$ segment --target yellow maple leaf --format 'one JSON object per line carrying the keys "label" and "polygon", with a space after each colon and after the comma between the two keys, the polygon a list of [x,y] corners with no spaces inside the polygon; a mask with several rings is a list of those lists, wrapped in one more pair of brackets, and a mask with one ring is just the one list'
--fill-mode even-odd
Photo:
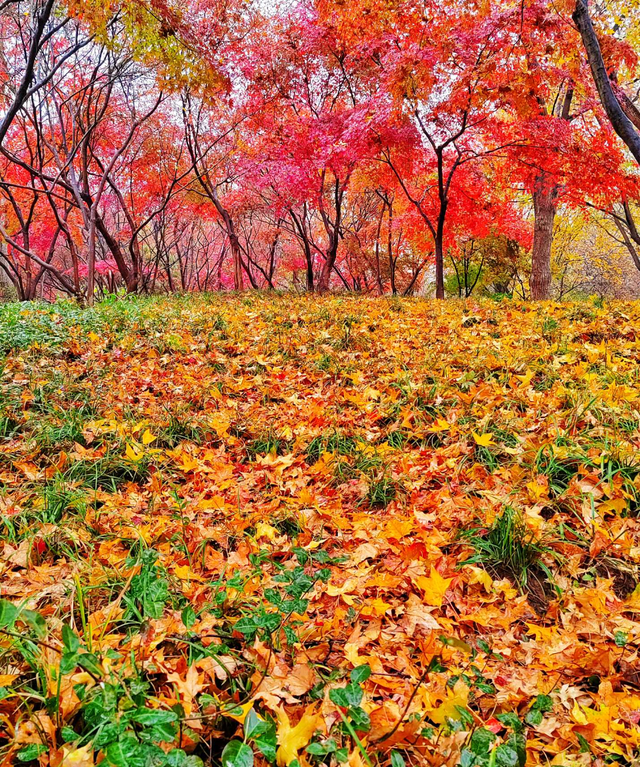
{"label": "yellow maple leaf", "polygon": [[411,411],[406,410],[402,412],[403,418],[401,426],[408,429],[412,427],[414,415]]}
{"label": "yellow maple leaf", "polygon": [[388,522],[385,528],[385,536],[399,540],[413,531],[415,522],[412,520],[405,520],[395,519]]}
{"label": "yellow maple leaf", "polygon": [[183,452],[180,463],[178,465],[179,468],[186,472],[192,471],[200,467],[200,462],[189,455]]}
{"label": "yellow maple leaf", "polygon": [[359,750],[357,748],[349,754],[347,765],[350,767],[365,767],[365,763]]}
{"label": "yellow maple leaf", "polygon": [[523,386],[528,386],[535,375],[533,371],[529,370],[523,375],[516,375],[516,378],[521,381]]}
{"label": "yellow maple leaf", "polygon": [[487,593],[491,593],[493,584],[493,580],[487,571],[481,568],[470,565],[468,565],[466,569],[470,572],[469,581],[470,584],[475,584],[477,583],[482,585]]}
{"label": "yellow maple leaf", "polygon": [[553,642],[557,639],[558,633],[556,626],[546,627],[534,624],[526,623],[529,632],[535,636],[535,641],[549,643]]}
{"label": "yellow maple leaf", "polygon": [[316,705],[311,705],[305,711],[299,722],[293,728],[286,712],[281,707],[276,711],[278,720],[277,739],[279,746],[276,757],[278,766],[285,767],[298,758],[299,751],[307,746],[314,733],[319,727],[322,721],[322,716],[318,713]]}
{"label": "yellow maple leaf", "polygon": [[230,420],[229,416],[223,413],[217,412],[209,416],[208,421],[209,425],[214,429],[220,438],[226,437],[230,426]]}
{"label": "yellow maple leaf", "polygon": [[258,522],[256,526],[256,532],[255,536],[257,540],[258,539],[264,537],[273,542],[278,535],[278,531],[271,525],[267,523],[263,522]]}
{"label": "yellow maple leaf", "polygon": [[157,439],[155,435],[148,429],[146,429],[142,436],[142,442],[144,445],[148,445],[152,442]]}
{"label": "yellow maple leaf", "polygon": [[443,578],[437,570],[432,566],[429,576],[417,576],[415,581],[418,586],[424,593],[423,599],[427,604],[438,607],[442,606],[444,596],[450,585],[453,579],[451,578]]}
{"label": "yellow maple leaf", "polygon": [[77,767],[90,767],[94,764],[93,747],[91,743],[84,746],[76,748],[72,746],[63,746],[63,755],[62,764],[66,767],[70,766]]}
{"label": "yellow maple leaf", "polygon": [[198,503],[198,508],[202,510],[218,509],[225,510],[226,503],[224,497],[217,495],[209,499],[204,499]]}
{"label": "yellow maple leaf", "polygon": [[176,566],[173,571],[176,576],[177,577],[182,580],[198,580],[200,581],[205,580],[199,574],[195,572],[187,565],[180,566]]}
{"label": "yellow maple leaf", "polygon": [[566,751],[561,751],[560,753],[556,754],[550,763],[550,767],[581,767],[585,763],[575,756],[573,756]]}
{"label": "yellow maple leaf", "polygon": [[576,702],[572,711],[572,717],[580,724],[590,724],[594,725],[595,732],[601,737],[605,739],[610,739],[615,735],[616,731],[621,731],[625,729],[625,725],[616,719],[614,708],[606,705],[600,705],[599,709],[592,708],[587,706],[581,706]]}
{"label": "yellow maple leaf", "polygon": [[631,595],[630,595],[625,603],[626,609],[635,612],[640,612],[640,584],[635,587],[635,588]]}
{"label": "yellow maple leaf", "polygon": [[378,597],[372,600],[368,600],[364,609],[363,608],[363,613],[369,615],[374,614],[379,617],[383,615],[390,610],[394,606],[390,603],[385,601]]}
{"label": "yellow maple leaf", "polygon": [[494,444],[492,438],[493,434],[488,432],[480,435],[473,431],[473,437],[477,445],[487,447],[492,444]]}
{"label": "yellow maple leaf", "polygon": [[529,490],[533,498],[537,500],[547,493],[548,489],[547,484],[540,481],[537,479],[533,481],[526,484],[527,489]]}
{"label": "yellow maple leaf", "polygon": [[130,460],[134,462],[139,462],[144,456],[143,450],[136,450],[133,445],[127,443],[126,450],[126,457]]}
{"label": "yellow maple leaf", "polygon": [[459,708],[466,708],[468,700],[469,689],[463,681],[459,680],[455,685],[453,691],[449,691],[448,698],[442,704],[429,713],[429,718],[437,724],[443,724],[447,718],[456,720],[460,719],[460,715]]}
{"label": "yellow maple leaf", "polygon": [[619,498],[617,499],[611,499],[599,504],[597,508],[601,513],[620,514],[627,508],[627,501],[623,498]]}
{"label": "yellow maple leaf", "polygon": [[327,585],[326,592],[328,596],[333,597],[341,595],[343,596],[352,592],[357,588],[358,582],[356,578],[347,578],[344,583],[340,586],[330,583]]}

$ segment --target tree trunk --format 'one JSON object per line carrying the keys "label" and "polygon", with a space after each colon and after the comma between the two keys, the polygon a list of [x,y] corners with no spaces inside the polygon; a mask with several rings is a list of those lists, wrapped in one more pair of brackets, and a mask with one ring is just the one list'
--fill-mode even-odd
{"label": "tree trunk", "polygon": [[101,216],[95,208],[95,201],[90,210],[90,217],[89,227],[90,233],[89,238],[93,237],[93,246],[91,246],[93,262],[93,267],[95,270],[95,262],[97,235],[99,233],[115,261],[119,272],[126,286],[128,292],[135,292],[137,289],[137,280],[132,279],[132,274],[126,262],[126,260],[119,243],[111,234],[108,230]]}
{"label": "tree trunk", "polygon": [[234,278],[234,291],[244,291],[243,269],[241,247],[235,230],[235,226],[232,217],[224,207],[220,203],[216,193],[213,197],[214,203],[223,219],[230,245],[232,257]]}
{"label": "tree trunk", "polygon": [[305,256],[306,264],[306,286],[308,292],[313,293],[315,288],[314,283],[313,261],[311,249],[306,241],[304,247]]}
{"label": "tree trunk", "polygon": [[442,232],[439,232],[435,239],[435,262],[436,298],[440,300],[445,299],[444,280],[444,257]]}
{"label": "tree trunk", "polygon": [[[33,14],[32,35],[28,47],[25,51],[26,57],[22,80],[19,85],[12,100],[0,121],[0,145],[2,145],[12,123],[21,108],[27,99],[31,88],[37,63],[37,57],[43,47],[43,39],[47,41],[46,28],[54,12],[55,0],[47,0],[38,15]],[[43,79],[49,83],[51,75]],[[22,43],[26,43],[24,37]]]}
{"label": "tree trunk", "polygon": [[337,229],[331,236],[330,243],[317,283],[317,293],[325,293],[329,292],[331,274],[335,264],[337,257],[339,243]]}
{"label": "tree trunk", "polygon": [[533,196],[535,218],[531,276],[530,281],[531,299],[536,300],[548,300],[551,281],[551,255],[553,236],[553,230],[557,206],[558,187],[551,180],[547,174],[541,173],[537,178]]}
{"label": "tree trunk", "polygon": [[231,239],[231,248],[233,261],[234,277],[234,291],[244,291],[244,286],[243,271],[240,246],[234,233]]}
{"label": "tree trunk", "polygon": [[624,243],[632,258],[635,267],[640,271],[640,233],[634,219],[632,211],[627,201],[623,202],[624,224],[620,216],[613,212],[613,219],[623,239]]}
{"label": "tree trunk", "polygon": [[[445,300],[444,275],[444,230],[448,205],[448,199],[445,193],[441,190],[440,195],[440,209],[436,228],[434,236],[436,293],[436,298],[440,300]],[[442,190],[442,182],[440,186]]]}
{"label": "tree trunk", "polygon": [[580,33],[587,56],[594,81],[602,104],[609,120],[616,133],[625,143],[635,158],[636,162],[640,164],[640,134],[636,131],[632,122],[626,113],[615,92],[606,68],[598,38],[590,18],[586,0],[576,0],[576,4],[573,19]]}
{"label": "tree trunk", "polygon": [[381,270],[380,251],[380,242],[383,222],[386,206],[383,202],[378,219],[374,248],[375,262],[375,267],[376,271],[375,276],[376,283],[379,295],[382,296],[384,292]]}
{"label": "tree trunk", "polygon": [[392,227],[393,221],[393,206],[391,201],[388,202],[388,222],[387,245],[387,254],[389,263],[391,287],[392,295],[397,295],[396,270],[397,258],[394,259],[393,254],[393,231]]}
{"label": "tree trunk", "polygon": [[90,212],[90,224],[88,248],[87,261],[87,302],[88,306],[93,306],[95,297],[95,275],[96,253],[96,237],[97,213],[93,205]]}
{"label": "tree trunk", "polygon": [[327,293],[329,290],[331,271],[335,262],[336,257],[329,252],[323,265],[317,283],[317,293]]}

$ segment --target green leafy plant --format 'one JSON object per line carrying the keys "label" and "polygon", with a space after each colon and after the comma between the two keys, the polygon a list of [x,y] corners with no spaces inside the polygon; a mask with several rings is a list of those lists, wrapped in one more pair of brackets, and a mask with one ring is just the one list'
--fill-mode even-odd
{"label": "green leafy plant", "polygon": [[515,713],[497,714],[496,720],[501,724],[505,734],[500,738],[491,730],[485,727],[478,728],[473,731],[467,744],[461,753],[459,767],[524,767],[526,760],[526,739],[523,726]]}
{"label": "green leafy plant", "polygon": [[344,724],[350,735],[354,731],[367,732],[371,726],[369,715],[361,706],[364,695],[364,692],[361,685],[371,676],[371,668],[367,665],[357,666],[351,671],[349,683],[345,686],[331,689],[329,695],[331,701],[342,711]]}
{"label": "green leafy plant", "polygon": [[127,615],[136,618],[141,621],[147,618],[161,618],[165,605],[169,599],[169,585],[165,570],[157,564],[158,555],[156,551],[149,549],[143,551],[141,557],[141,568],[139,573],[132,578],[130,586],[123,600],[127,607]]}

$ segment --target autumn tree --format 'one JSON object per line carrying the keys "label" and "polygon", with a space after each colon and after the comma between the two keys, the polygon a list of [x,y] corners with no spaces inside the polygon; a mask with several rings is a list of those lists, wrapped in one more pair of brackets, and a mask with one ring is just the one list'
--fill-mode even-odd
{"label": "autumn tree", "polygon": [[[606,61],[602,43],[597,33],[589,12],[587,0],[576,0],[573,19],[579,31],[592,75],[601,103],[614,130],[626,145],[638,164],[640,164],[640,113],[637,107],[617,81],[617,68],[612,60]],[[606,39],[608,44],[605,50],[610,54],[615,47],[613,39]]]}

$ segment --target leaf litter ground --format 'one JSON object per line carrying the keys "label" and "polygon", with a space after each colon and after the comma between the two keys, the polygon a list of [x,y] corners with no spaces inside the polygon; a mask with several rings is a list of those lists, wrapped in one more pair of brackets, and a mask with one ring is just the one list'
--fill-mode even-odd
{"label": "leaf litter ground", "polygon": [[250,295],[109,301],[85,312],[67,304],[0,309],[1,390],[0,431],[0,756],[5,764],[76,765],[218,765],[416,765],[633,764],[640,751],[640,615],[639,305],[471,303]]}

